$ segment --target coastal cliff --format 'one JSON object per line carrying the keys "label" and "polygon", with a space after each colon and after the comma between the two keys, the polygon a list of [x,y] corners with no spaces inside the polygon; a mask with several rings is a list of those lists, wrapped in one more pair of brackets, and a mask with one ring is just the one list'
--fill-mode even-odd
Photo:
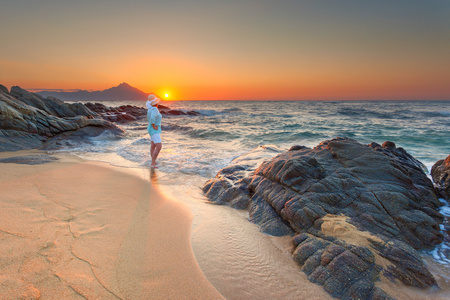
{"label": "coastal cliff", "polygon": [[[251,155],[238,158],[229,166],[221,170],[216,177],[208,181],[202,189],[211,202],[248,210],[250,220],[259,225],[263,232],[274,235],[293,235],[292,257],[311,281],[322,286],[332,296],[343,299],[391,299],[389,295],[376,285],[381,280],[387,280],[414,287],[425,288],[436,286],[436,281],[423,262],[417,250],[431,248],[442,242],[444,238],[439,226],[443,221],[443,217],[438,211],[440,204],[432,183],[423,172],[423,165],[403,149],[390,142],[379,145],[375,143],[364,145],[347,138],[338,138],[323,142],[313,149],[301,146],[295,146],[285,153],[275,149],[260,149],[259,152],[271,152],[267,156],[259,155],[259,160]],[[273,158],[274,152],[280,153]]]}

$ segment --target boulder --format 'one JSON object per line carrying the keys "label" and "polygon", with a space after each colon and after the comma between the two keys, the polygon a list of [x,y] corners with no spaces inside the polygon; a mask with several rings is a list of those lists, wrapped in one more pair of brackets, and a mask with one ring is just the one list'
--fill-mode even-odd
{"label": "boulder", "polygon": [[440,160],[434,164],[431,170],[431,175],[433,180],[436,185],[436,188],[438,195],[447,200],[450,200],[450,155],[444,160]]}
{"label": "boulder", "polygon": [[[439,225],[444,219],[437,210],[440,204],[431,182],[423,171],[423,164],[393,143],[364,145],[347,138],[338,138],[323,142],[313,149],[302,146],[294,146],[290,149],[266,160],[256,167],[244,158],[238,158],[229,166],[219,171],[218,175],[206,183],[203,189],[209,201],[249,210],[250,220],[258,224],[263,232],[275,235],[294,235],[293,259],[299,264],[310,280],[323,286],[332,296],[345,299],[362,297],[368,299],[390,298],[375,285],[378,279],[396,280],[415,287],[424,288],[436,285],[436,281],[426,268],[416,250],[434,247],[444,239]],[[375,261],[387,260],[387,265],[380,266]]]}

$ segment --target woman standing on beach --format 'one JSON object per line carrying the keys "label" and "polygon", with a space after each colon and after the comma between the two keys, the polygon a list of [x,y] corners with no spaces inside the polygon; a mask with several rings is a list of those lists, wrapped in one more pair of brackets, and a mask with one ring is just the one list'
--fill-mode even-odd
{"label": "woman standing on beach", "polygon": [[158,168],[156,160],[162,147],[161,136],[161,122],[162,118],[161,114],[158,109],[158,104],[161,99],[152,94],[148,96],[148,100],[146,104],[147,108],[148,108],[147,115],[149,123],[147,129],[151,138],[151,143],[150,152],[152,161],[150,166],[153,168]]}

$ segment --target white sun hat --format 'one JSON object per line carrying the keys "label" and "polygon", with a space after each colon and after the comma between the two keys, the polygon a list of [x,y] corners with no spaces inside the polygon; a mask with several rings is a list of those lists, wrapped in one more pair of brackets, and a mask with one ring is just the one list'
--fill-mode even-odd
{"label": "white sun hat", "polygon": [[157,104],[162,100],[160,99],[154,95],[152,94],[148,96],[148,99],[146,103],[147,108],[149,109],[153,106]]}

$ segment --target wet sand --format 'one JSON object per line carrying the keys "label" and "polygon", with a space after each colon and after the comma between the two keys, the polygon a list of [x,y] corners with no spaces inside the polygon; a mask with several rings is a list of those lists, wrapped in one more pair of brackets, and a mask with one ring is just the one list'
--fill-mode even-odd
{"label": "wet sand", "polygon": [[[150,182],[102,163],[84,162],[73,158],[63,157],[59,161],[38,165],[26,165],[11,163],[0,163],[0,211],[0,299],[7,299],[154,299],[222,299],[221,295],[208,281],[197,264],[190,243],[191,228],[193,215],[187,205],[163,197]],[[0,158],[32,154],[33,150],[11,153],[0,153]]]}

